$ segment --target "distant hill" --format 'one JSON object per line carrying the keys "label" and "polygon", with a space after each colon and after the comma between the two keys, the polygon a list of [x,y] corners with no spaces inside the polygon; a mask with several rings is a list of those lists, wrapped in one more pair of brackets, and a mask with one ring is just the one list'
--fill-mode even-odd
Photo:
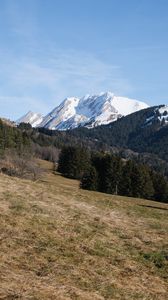
{"label": "distant hill", "polygon": [[8,126],[12,127],[16,127],[17,126],[16,122],[12,121],[9,119],[4,118],[0,118],[1,121]]}

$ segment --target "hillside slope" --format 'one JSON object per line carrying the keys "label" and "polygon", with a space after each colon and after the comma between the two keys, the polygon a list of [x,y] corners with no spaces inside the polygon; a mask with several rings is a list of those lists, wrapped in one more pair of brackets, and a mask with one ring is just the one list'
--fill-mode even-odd
{"label": "hillside slope", "polygon": [[72,135],[77,137],[88,138],[93,140],[100,141],[110,146],[112,146],[130,149],[139,153],[145,152],[152,153],[168,162],[168,110],[167,106],[155,106],[157,107],[152,107],[136,112],[107,125],[99,126],[90,130],[86,128],[78,128],[68,132],[69,135]]}
{"label": "hillside slope", "polygon": [[145,200],[127,198],[80,190],[77,181],[66,179],[57,174],[52,174],[52,164],[45,162],[38,162],[47,170],[44,179],[38,182],[27,181],[0,175],[0,234],[1,238],[0,279],[0,299],[37,299],[41,300],[52,299],[64,300],[75,299],[87,300],[92,299],[98,300],[109,299],[155,299],[160,300],[167,299],[168,286],[167,282],[168,276],[167,271],[168,259],[166,251],[167,244],[168,214],[168,205]]}

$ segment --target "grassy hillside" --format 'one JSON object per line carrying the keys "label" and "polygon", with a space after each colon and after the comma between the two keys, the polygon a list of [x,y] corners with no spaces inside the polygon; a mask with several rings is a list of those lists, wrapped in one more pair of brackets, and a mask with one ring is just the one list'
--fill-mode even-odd
{"label": "grassy hillside", "polygon": [[64,178],[57,174],[52,174],[52,164],[40,162],[46,170],[46,174],[43,180],[35,182],[0,175],[0,239],[1,243],[0,252],[0,299],[31,299],[35,300],[56,299],[60,300],[79,299],[83,300],[124,299],[167,299],[168,286],[167,282],[168,254],[167,250],[168,242],[167,238],[168,226],[168,205],[145,200],[127,198],[80,190],[78,182]]}

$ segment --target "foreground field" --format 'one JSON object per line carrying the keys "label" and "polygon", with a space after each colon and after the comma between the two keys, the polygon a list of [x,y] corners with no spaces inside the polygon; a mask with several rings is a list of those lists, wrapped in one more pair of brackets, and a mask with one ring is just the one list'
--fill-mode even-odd
{"label": "foreground field", "polygon": [[75,299],[87,300],[120,299],[167,299],[168,287],[168,205],[145,200],[141,200],[107,195],[99,193],[80,190],[78,182],[64,178],[57,174],[52,174],[52,165],[45,162],[40,162],[46,170],[45,178],[38,183],[0,175],[0,299],[31,299],[35,300],[54,299],[62,300]]}

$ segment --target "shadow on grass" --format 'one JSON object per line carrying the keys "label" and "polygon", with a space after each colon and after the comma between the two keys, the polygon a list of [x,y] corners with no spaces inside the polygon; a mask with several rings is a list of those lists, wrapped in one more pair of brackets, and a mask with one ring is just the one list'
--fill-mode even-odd
{"label": "shadow on grass", "polygon": [[164,210],[168,211],[168,208],[158,207],[159,206],[145,205],[140,204],[137,206],[151,208],[160,210]]}

